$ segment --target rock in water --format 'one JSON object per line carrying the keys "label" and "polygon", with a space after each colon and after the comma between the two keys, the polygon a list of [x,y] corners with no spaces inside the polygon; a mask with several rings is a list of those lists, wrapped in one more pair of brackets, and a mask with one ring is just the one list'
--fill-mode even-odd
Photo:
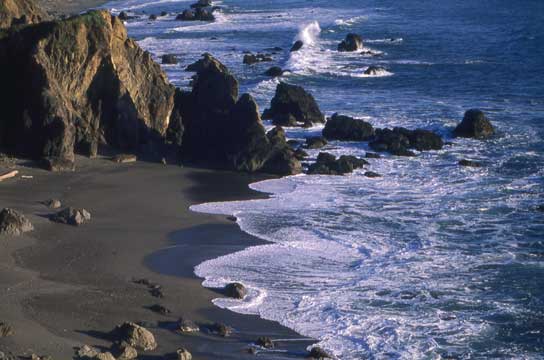
{"label": "rock in water", "polygon": [[297,40],[292,46],[290,50],[290,52],[294,52],[299,50],[303,47],[304,43],[301,40]]}
{"label": "rock in water", "polygon": [[326,352],[326,351],[318,347],[313,347],[310,351],[310,357],[314,359],[332,359],[332,356]]}
{"label": "rock in water", "polygon": [[481,167],[481,164],[477,162],[465,159],[460,159],[458,163],[460,166],[471,167]]}
{"label": "rock in water", "polygon": [[78,209],[70,207],[62,210],[56,214],[51,217],[51,220],[55,222],[77,226],[81,225],[91,220],[91,214],[87,210],[83,209]]}
{"label": "rock in water", "polygon": [[247,294],[247,290],[243,284],[237,283],[231,283],[225,286],[225,294],[229,297],[239,299],[243,299]]}
{"label": "rock in water", "polygon": [[338,159],[332,154],[321,152],[318,156],[316,162],[309,167],[308,174],[335,175],[341,175],[351,173],[355,169],[361,168],[369,163],[363,159],[360,159],[354,156],[347,155],[343,155]]}
{"label": "rock in water", "polygon": [[[172,142],[182,136],[181,151],[185,161],[217,168],[250,172],[261,171],[272,172],[279,175],[288,175],[300,170],[300,165],[286,144],[276,146],[268,140],[260,116],[257,104],[249,94],[245,94],[238,98],[238,82],[223,64],[209,54],[204,54],[202,59],[188,66],[188,70],[197,72],[191,93],[180,91],[176,92],[176,101],[171,123],[175,128],[169,128],[167,133]],[[270,166],[273,162],[278,162],[277,166]]]}
{"label": "rock in water", "polygon": [[327,141],[324,137],[320,136],[316,136],[314,137],[310,137],[306,139],[306,147],[309,149],[318,149],[323,147],[327,145]]}
{"label": "rock in water", "polygon": [[317,123],[324,123],[325,119],[312,95],[304,90],[302,87],[281,82],[276,89],[275,95],[271,102],[271,107],[264,111],[263,118],[272,119],[275,125],[286,126],[291,125],[285,123],[285,119],[291,116],[299,123],[303,126],[309,127]]}
{"label": "rock in water", "polygon": [[264,54],[246,54],[243,59],[243,63],[249,65],[250,65],[261,62],[268,62],[273,61],[272,57],[269,56]]}
{"label": "rock in water", "polygon": [[38,5],[31,0],[2,0],[0,3],[0,29],[5,29],[11,27],[12,25],[29,24],[34,24],[50,19],[46,12],[41,9]]}
{"label": "rock in water", "polygon": [[430,131],[421,129],[411,130],[400,127],[397,127],[393,129],[377,129],[375,132],[375,137],[369,144],[371,148],[377,151],[387,151],[394,155],[401,156],[415,156],[415,153],[409,150],[411,148],[421,151],[426,150],[440,150],[444,144],[440,136]]}
{"label": "rock in water", "polygon": [[162,64],[177,64],[178,62],[176,55],[172,54],[164,54],[163,56],[162,54],[161,60]]}
{"label": "rock in water", "polygon": [[338,51],[345,52],[351,52],[359,50],[363,48],[363,42],[361,36],[357,35],[358,34],[349,33],[346,37],[338,46]]}
{"label": "rock in water", "polygon": [[185,348],[181,348],[176,351],[177,356],[177,360],[191,360],[192,358],[192,356],[190,352]]}
{"label": "rock in water", "polygon": [[23,215],[15,210],[8,208],[4,208],[0,213],[0,235],[7,235],[18,236],[26,232],[34,230],[33,226],[27,218]]}
{"label": "rock in water", "polygon": [[347,116],[340,115],[336,113],[328,120],[323,131],[323,136],[330,140],[357,141],[366,141],[370,139],[374,136],[374,130],[372,125],[362,120],[355,119]]}
{"label": "rock in water", "polygon": [[464,117],[462,121],[454,130],[454,135],[458,137],[463,137],[481,139],[485,139],[491,137],[495,132],[493,127],[490,121],[486,117],[484,113],[480,110],[476,109],[473,109],[466,111]]}
{"label": "rock in water", "polygon": [[383,67],[377,66],[370,66],[365,70],[364,74],[367,75],[373,75],[373,76],[382,74],[386,71]]}
{"label": "rock in water", "polygon": [[0,97],[3,101],[4,122],[0,130],[0,142],[9,152],[32,158],[48,158],[60,161],[74,162],[74,152],[92,156],[96,155],[98,145],[103,144],[127,151],[138,150],[142,144],[153,142],[165,134],[174,101],[174,88],[168,81],[160,66],[153,61],[150,54],[142,50],[135,41],[129,39],[123,22],[106,11],[92,11],[86,14],[67,19],[33,25],[15,29],[0,40]]}
{"label": "rock in water", "polygon": [[277,66],[276,66],[269,68],[264,74],[264,75],[272,77],[278,77],[282,75],[283,74],[283,70],[279,67]]}
{"label": "rock in water", "polygon": [[119,341],[123,341],[131,346],[141,350],[147,351],[154,350],[157,346],[155,338],[151,332],[143,327],[131,322],[126,322],[123,324],[118,326],[113,330],[113,334],[117,339]]}
{"label": "rock in water", "polygon": [[256,342],[256,345],[269,349],[273,349],[274,347],[274,342],[269,337],[261,336],[263,337],[259,337]]}

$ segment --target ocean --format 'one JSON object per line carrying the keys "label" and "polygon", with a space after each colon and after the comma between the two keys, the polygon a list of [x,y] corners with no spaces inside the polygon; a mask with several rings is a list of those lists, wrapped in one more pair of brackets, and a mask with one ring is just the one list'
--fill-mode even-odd
{"label": "ocean", "polygon": [[[197,265],[195,272],[210,288],[234,281],[247,285],[250,294],[242,301],[220,298],[213,303],[236,312],[260,315],[320,341],[319,345],[342,359],[544,359],[544,213],[537,208],[544,203],[544,0],[465,0],[334,0],[225,0],[217,3],[221,8],[214,23],[174,21],[175,16],[194,1],[156,0],[121,0],[108,4],[114,13],[125,9],[139,16],[127,22],[129,35],[158,60],[165,53],[177,54],[181,64],[163,66],[173,84],[188,88],[191,75],[183,69],[207,51],[222,61],[240,81],[241,92],[252,93],[262,110],[268,107],[279,80],[300,85],[312,93],[327,117],[336,112],[364,119],[376,127],[424,128],[437,132],[450,144],[439,151],[425,151],[410,159],[385,154],[379,159],[370,159],[368,169],[381,174],[381,178],[366,178],[361,170],[346,176],[294,176],[254,183],[251,188],[271,195],[268,199],[195,205],[193,211],[235,216],[242,230],[271,242]],[[497,129],[497,135],[486,141],[453,138],[452,131],[468,108],[483,109]],[[368,143],[331,141],[323,151],[364,156]],[[337,44],[350,32],[363,36],[365,54],[336,52]],[[272,53],[274,61],[250,66],[242,64],[244,51]],[[298,139],[320,134],[322,127],[286,129],[289,138]],[[279,79],[271,79],[261,74],[273,64],[291,71]],[[479,160],[484,166],[480,168],[459,167],[459,159]],[[363,73],[371,64],[386,69],[373,77]],[[301,51],[290,53],[291,44],[299,38],[306,44]],[[148,14],[171,13],[154,21],[147,21]],[[310,160],[321,150],[310,150]]]}

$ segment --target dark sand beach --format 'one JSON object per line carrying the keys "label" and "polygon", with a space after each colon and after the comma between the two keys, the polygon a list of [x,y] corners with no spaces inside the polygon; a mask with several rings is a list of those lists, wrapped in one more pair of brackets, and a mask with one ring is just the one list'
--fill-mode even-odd
{"label": "dark sand beach", "polygon": [[[237,225],[224,217],[199,214],[189,211],[188,207],[195,203],[249,198],[256,196],[246,185],[260,177],[242,174],[185,168],[151,163],[115,164],[108,160],[79,158],[77,172],[57,174],[30,167],[16,166],[22,175],[33,177],[26,179],[20,177],[2,182],[0,186],[0,207],[10,207],[22,211],[36,227],[27,237],[2,237],[0,285],[3,290],[0,294],[0,318],[13,326],[16,335],[0,339],[0,348],[4,353],[49,355],[56,359],[72,358],[75,348],[85,344],[108,348],[112,343],[104,337],[116,325],[125,321],[144,321],[157,338],[159,348],[139,358],[152,359],[174,352],[181,346],[187,347],[196,359],[222,359],[255,358],[245,350],[258,336],[268,336],[274,339],[298,338],[297,334],[272,322],[262,320],[254,316],[244,316],[214,307],[210,301],[219,294],[201,286],[201,280],[194,276],[193,267],[204,260],[236,251],[262,242],[240,231]],[[52,198],[58,198],[67,206],[84,207],[92,213],[92,222],[78,227],[54,223],[47,218],[54,212],[40,202]],[[226,338],[200,333],[181,335],[171,329],[181,314],[201,324],[220,321],[236,329],[232,336]],[[164,299],[153,297],[145,286],[134,284],[133,279],[146,278],[162,286]],[[277,348],[301,353],[308,342],[285,343]],[[167,316],[156,314],[145,307],[160,303],[173,312]],[[274,358],[273,354],[260,354],[259,358]]]}

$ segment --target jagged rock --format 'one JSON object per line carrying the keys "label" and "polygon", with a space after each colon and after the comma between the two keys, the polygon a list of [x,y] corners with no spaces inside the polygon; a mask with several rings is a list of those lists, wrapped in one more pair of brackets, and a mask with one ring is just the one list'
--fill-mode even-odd
{"label": "jagged rock", "polygon": [[274,342],[269,337],[261,336],[263,337],[259,337],[256,342],[256,345],[269,349],[273,349],[274,347]]}
{"label": "jagged rock", "polygon": [[155,304],[151,306],[150,305],[149,309],[154,312],[164,315],[171,313],[171,311],[167,308],[159,304]]}
{"label": "jagged rock", "polygon": [[2,0],[0,3],[0,29],[4,29],[9,28],[13,25],[34,24],[50,19],[46,12],[41,9],[33,0]]}
{"label": "jagged rock", "polygon": [[247,290],[243,284],[237,283],[230,283],[225,286],[225,295],[229,297],[239,299],[243,299],[247,294]]}
{"label": "jagged rock", "polygon": [[51,158],[50,169],[57,169],[61,161],[73,167],[74,152],[95,157],[99,145],[106,145],[123,150],[137,151],[142,144],[157,141],[165,134],[174,100],[174,88],[169,82],[158,64],[131,39],[127,37],[126,29],[121,20],[105,11],[92,11],[86,14],[70,18],[13,29],[8,35],[0,39],[0,96],[3,102],[4,121],[0,126],[0,144],[11,153],[33,158]]}
{"label": "jagged rock", "polygon": [[318,149],[323,147],[327,145],[328,143],[326,139],[324,137],[320,136],[316,136],[312,137],[306,138],[306,148],[311,149]]}
{"label": "jagged rock", "polygon": [[220,336],[225,337],[229,337],[232,332],[232,328],[231,328],[226,325],[222,323],[214,323],[203,327],[205,331],[211,334]]}
{"label": "jagged rock", "polygon": [[370,171],[368,171],[364,173],[364,176],[371,178],[374,178],[381,177],[381,175],[377,173]]}
{"label": "jagged rock", "polygon": [[[70,172],[75,171],[75,164],[73,158],[52,157],[48,157],[43,160],[44,169],[54,172]],[[73,147],[73,144],[69,138],[72,135],[65,134],[68,138],[61,138],[57,140],[63,141],[68,140]]]}
{"label": "jagged rock", "polygon": [[125,342],[117,342],[113,344],[112,349],[112,354],[114,354],[117,359],[118,360],[132,360],[137,358],[138,354],[136,349],[127,343]]}
{"label": "jagged rock", "polygon": [[310,351],[309,355],[311,358],[318,359],[332,359],[332,356],[329,354],[324,350],[318,347],[313,347]]}
{"label": "jagged rock", "polygon": [[290,123],[285,123],[285,119],[291,116],[296,119],[297,125],[299,122],[302,126],[309,127],[316,123],[323,123],[325,119],[312,95],[305,91],[302,87],[281,82],[277,87],[275,95],[271,102],[271,107],[263,112],[263,118],[272,119],[275,125],[288,126]]}
{"label": "jagged rock", "polygon": [[60,200],[56,199],[50,199],[43,202],[45,203],[42,203],[48,207],[48,208],[53,209],[58,209],[62,207],[62,204]]}
{"label": "jagged rock", "polygon": [[294,52],[299,50],[303,47],[304,43],[301,40],[297,40],[292,46],[290,50],[290,52]]}
{"label": "jagged rock", "polygon": [[243,63],[249,65],[250,65],[261,62],[269,62],[274,60],[269,56],[264,54],[246,54],[243,59]]}
{"label": "jagged rock", "polygon": [[373,75],[373,76],[382,74],[386,71],[383,67],[377,66],[369,66],[364,72],[365,75]]}
{"label": "jagged rock", "polygon": [[80,359],[93,359],[99,354],[98,350],[88,345],[84,345],[78,349],[76,353],[77,357]]}
{"label": "jagged rock", "polygon": [[413,152],[407,149],[412,148],[420,151],[427,150],[440,150],[443,146],[443,142],[440,136],[430,131],[421,129],[411,130],[403,128],[397,127],[393,129],[377,129],[375,132],[375,139],[369,143],[371,148],[377,151],[387,151],[394,155],[403,156],[416,156]]}
{"label": "jagged rock", "polygon": [[264,75],[272,77],[278,77],[282,75],[283,75],[283,71],[280,67],[276,66],[274,66],[270,68],[264,73]]}
{"label": "jagged rock", "polygon": [[[238,82],[223,64],[208,54],[204,54],[202,59],[189,66],[188,70],[197,71],[191,93],[180,92],[176,94],[174,114],[182,119],[183,133],[181,152],[186,161],[224,169],[252,172],[259,171],[296,171],[298,159],[283,147],[274,146],[268,139],[261,121],[257,104],[250,95],[244,94],[238,100]],[[283,175],[292,174],[283,172],[274,174]]]}
{"label": "jagged rock", "polygon": [[358,34],[349,33],[346,37],[338,46],[338,51],[345,52],[351,52],[359,50],[363,48],[363,42],[361,36],[357,35]]}
{"label": "jagged rock", "polygon": [[482,111],[477,109],[472,109],[467,111],[466,110],[464,117],[462,121],[454,130],[454,135],[458,137],[463,137],[481,139],[485,139],[491,137],[495,132],[493,126]]}
{"label": "jagged rock", "polygon": [[379,154],[370,152],[366,152],[365,157],[368,158],[381,158],[381,156]]}
{"label": "jagged rock", "polygon": [[16,333],[15,332],[11,325],[8,324],[3,322],[0,322],[0,338],[12,336]]}
{"label": "jagged rock", "polygon": [[185,348],[179,348],[176,352],[177,356],[177,360],[191,360],[192,358],[192,356],[190,352]]}
{"label": "jagged rock", "polygon": [[186,318],[181,318],[178,320],[177,329],[178,331],[183,333],[188,332],[196,332],[200,330],[199,326],[191,320]]}
{"label": "jagged rock", "polygon": [[458,163],[460,166],[473,167],[481,167],[482,165],[478,162],[473,161],[465,159],[460,159]]}
{"label": "jagged rock", "polygon": [[173,54],[164,54],[163,56],[162,54],[161,60],[162,64],[177,64],[178,62],[177,56]]}
{"label": "jagged rock", "polygon": [[55,222],[77,226],[81,225],[91,220],[91,214],[86,210],[82,208],[77,209],[75,208],[69,207],[62,210],[56,214],[51,217],[51,220]]}
{"label": "jagged rock", "polygon": [[351,117],[340,115],[336,113],[326,122],[323,132],[324,137],[330,140],[357,141],[366,141],[370,139],[374,136],[374,130],[371,124],[362,120],[355,119]]}
{"label": "jagged rock", "polygon": [[354,156],[344,155],[337,159],[334,155],[322,152],[318,156],[316,162],[309,167],[308,174],[335,175],[342,175],[347,173],[351,173],[354,169],[361,168],[368,163],[364,159],[360,159]]}
{"label": "jagged rock", "polygon": [[113,162],[118,163],[132,163],[137,161],[137,156],[133,154],[116,154],[112,159]]}
{"label": "jagged rock", "polygon": [[[9,208],[4,208],[0,213],[0,235],[5,235],[18,236],[26,232],[34,230],[33,226],[30,222],[24,215],[17,211]],[[0,323],[0,336],[2,332],[3,326],[7,326],[6,324]]]}
{"label": "jagged rock", "polygon": [[155,338],[151,332],[143,327],[131,322],[126,322],[123,324],[118,326],[113,330],[112,335],[119,341],[123,341],[135,348],[146,351],[154,350],[157,346]]}

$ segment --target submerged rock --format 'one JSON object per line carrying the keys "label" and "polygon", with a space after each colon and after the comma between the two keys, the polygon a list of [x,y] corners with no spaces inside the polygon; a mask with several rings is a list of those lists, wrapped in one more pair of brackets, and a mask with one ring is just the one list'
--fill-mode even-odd
{"label": "submerged rock", "polygon": [[277,86],[274,98],[272,99],[270,108],[263,113],[263,118],[268,119],[272,119],[274,124],[282,126],[290,126],[291,121],[286,119],[294,118],[297,125],[308,127],[312,126],[313,124],[325,122],[325,119],[312,95],[304,90],[302,87],[282,82]]}
{"label": "submerged rock", "polygon": [[290,50],[290,52],[294,52],[299,50],[303,47],[304,43],[301,40],[297,40],[292,46]]}
{"label": "submerged rock", "polygon": [[278,77],[283,75],[283,69],[277,66],[274,66],[270,68],[264,73],[264,75],[272,77]]}
{"label": "submerged rock", "polygon": [[[35,229],[31,223],[24,215],[17,211],[9,208],[4,208],[0,213],[0,235],[6,235],[17,236],[21,235],[26,232],[32,231]],[[0,323],[0,334],[2,330],[2,326],[5,326],[5,324]]]}
{"label": "submerged rock", "polygon": [[243,284],[237,283],[231,283],[225,286],[225,292],[226,296],[233,298],[239,299],[243,299],[247,294],[247,290]]}
{"label": "submerged rock", "polygon": [[143,327],[131,322],[126,322],[118,326],[113,330],[112,335],[119,341],[123,341],[135,348],[146,351],[154,350],[157,346],[154,335],[150,331]]}
{"label": "submerged rock", "polygon": [[163,56],[162,54],[161,60],[162,64],[176,64],[178,63],[178,59],[176,55],[172,54],[164,54]]}
{"label": "submerged rock", "polygon": [[75,208],[69,207],[62,210],[56,214],[51,217],[51,220],[55,222],[77,226],[81,225],[91,220],[91,214],[86,210],[82,208],[77,209]]}
{"label": "submerged rock", "polygon": [[273,61],[272,57],[269,56],[264,54],[246,54],[243,59],[243,63],[249,65],[262,62],[268,62]]}
{"label": "submerged rock", "polygon": [[479,139],[486,139],[494,135],[495,131],[492,124],[481,110],[475,109],[467,110],[462,121],[454,130],[454,135],[458,137],[463,137]]}
{"label": "submerged rock", "polygon": [[319,347],[313,347],[310,351],[309,356],[314,359],[332,359],[332,356],[329,354],[324,350]]}
{"label": "submerged rock", "polygon": [[370,75],[374,76],[382,74],[387,71],[386,70],[386,69],[380,66],[370,66],[365,70],[364,74],[366,75]]}
{"label": "submerged rock", "polygon": [[0,40],[0,97],[3,101],[4,122],[0,127],[0,143],[11,153],[30,158],[48,158],[50,170],[73,168],[74,152],[95,157],[99,145],[107,145],[118,149],[136,151],[144,144],[155,141],[165,133],[173,103],[174,90],[159,65],[128,36],[122,21],[105,11],[91,11],[86,14],[63,20],[52,21],[15,29]]}
{"label": "submerged rock", "polygon": [[256,345],[269,349],[273,349],[274,347],[274,342],[268,337],[262,336],[260,337],[259,337],[255,343]]}
{"label": "submerged rock", "polygon": [[22,25],[35,24],[50,19],[46,12],[39,7],[33,0],[2,0],[0,3],[0,29],[7,29],[14,25]]}
{"label": "submerged rock", "polygon": [[370,171],[368,171],[364,173],[364,176],[371,178],[374,178],[381,177],[381,175],[377,173]]}
{"label": "submerged rock", "polygon": [[353,33],[349,33],[346,37],[338,46],[338,51],[343,52],[351,52],[359,50],[363,48],[363,42],[361,36],[358,35]]}
{"label": "submerged rock", "polygon": [[473,161],[465,159],[460,159],[458,163],[460,166],[471,167],[481,167],[482,165],[478,162]]}
{"label": "submerged rock", "polygon": [[323,136],[330,140],[357,141],[366,141],[370,139],[374,136],[374,130],[371,124],[365,121],[346,116],[340,115],[336,113],[328,120],[323,131]]}

